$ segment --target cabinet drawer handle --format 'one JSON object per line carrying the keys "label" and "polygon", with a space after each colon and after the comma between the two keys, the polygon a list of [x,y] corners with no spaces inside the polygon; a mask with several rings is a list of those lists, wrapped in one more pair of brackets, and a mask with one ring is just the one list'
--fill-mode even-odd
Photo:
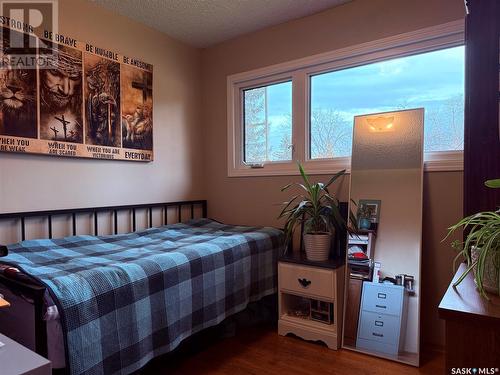
{"label": "cabinet drawer handle", "polygon": [[382,337],[385,335],[377,333],[373,332],[372,331],[372,335],[378,337]]}
{"label": "cabinet drawer handle", "polygon": [[377,309],[378,308],[382,308],[384,309],[387,307],[383,305],[380,305],[376,304]]}
{"label": "cabinet drawer handle", "polygon": [[386,294],[384,293],[378,293],[378,298],[381,299],[386,299]]}
{"label": "cabinet drawer handle", "polygon": [[304,278],[299,278],[298,281],[300,285],[304,288],[307,288],[311,283],[311,281]]}
{"label": "cabinet drawer handle", "polygon": [[381,321],[377,321],[376,319],[375,324],[375,326],[383,327],[384,323]]}

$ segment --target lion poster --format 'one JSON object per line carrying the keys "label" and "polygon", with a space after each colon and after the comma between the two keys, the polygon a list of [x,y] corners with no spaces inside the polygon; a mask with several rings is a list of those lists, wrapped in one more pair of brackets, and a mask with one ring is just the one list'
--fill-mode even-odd
{"label": "lion poster", "polygon": [[27,66],[23,61],[16,58],[19,53],[34,53],[34,50],[30,51],[28,47],[19,52],[19,46],[23,39],[24,34],[7,28],[0,28],[2,34],[0,50],[1,55],[0,66],[0,135],[27,138],[37,138],[38,134],[37,117],[37,105],[38,101],[37,92],[37,78],[35,66]]}

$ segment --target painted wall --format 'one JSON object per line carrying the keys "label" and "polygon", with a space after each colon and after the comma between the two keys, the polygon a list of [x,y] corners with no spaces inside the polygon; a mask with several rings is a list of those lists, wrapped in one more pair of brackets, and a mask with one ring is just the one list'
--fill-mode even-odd
{"label": "painted wall", "polygon": [[129,55],[154,65],[154,142],[155,160],[151,163],[138,163],[96,160],[70,159],[28,155],[0,154],[0,212],[112,205],[179,200],[203,197],[202,182],[202,145],[200,115],[200,51],[176,41],[166,35],[124,17],[109,12],[88,1],[78,0],[59,0],[59,33],[123,54]]}
{"label": "painted wall", "polygon": [[[419,29],[464,18],[463,0],[446,0],[427,2],[416,0],[355,0],[344,5],[307,17],[243,36],[202,51],[202,108],[205,167],[205,195],[209,202],[209,213],[213,218],[231,223],[279,225],[276,217],[279,211],[277,204],[287,198],[279,191],[281,187],[296,177],[259,177],[227,178],[227,156],[226,79],[228,75],[246,71]],[[434,173],[426,173],[424,180],[424,207],[422,273],[422,342],[440,345],[444,344],[444,328],[437,315],[437,306],[452,276],[451,261],[453,253],[446,244],[440,242],[447,226],[459,218],[462,211],[462,172]],[[346,200],[348,195],[348,185],[344,180],[338,188],[341,200]],[[324,181],[327,176],[316,176]]]}
{"label": "painted wall", "polygon": [[[277,225],[278,204],[285,198],[279,189],[293,178],[285,177],[227,178],[226,151],[226,79],[227,75],[307,56],[462,18],[464,13],[462,0],[442,0],[423,3],[418,0],[358,0],[330,10],[235,39],[202,51],[189,47],[132,20],[109,12],[83,0],[61,0],[59,31],[72,37],[139,58],[154,65],[154,83],[155,161],[149,164],[76,159],[60,159],[31,155],[0,154],[0,212],[137,203],[197,198],[208,198],[210,215],[217,219],[232,223]],[[458,219],[462,211],[462,172],[428,173],[424,178],[424,209],[422,303],[423,342],[443,344],[443,326],[437,317],[436,307],[451,277],[451,261],[453,254],[441,240],[448,225]],[[345,180],[337,187],[340,199],[347,200],[348,188]],[[327,176],[316,176],[324,180]]]}

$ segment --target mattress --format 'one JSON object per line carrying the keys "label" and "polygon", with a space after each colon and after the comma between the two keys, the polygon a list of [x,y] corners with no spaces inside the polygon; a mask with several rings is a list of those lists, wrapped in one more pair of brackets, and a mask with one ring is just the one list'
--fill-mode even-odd
{"label": "mattress", "polygon": [[172,350],[185,338],[205,328],[218,324],[227,317],[244,309],[248,303],[276,292],[276,263],[278,254],[283,250],[283,232],[273,228],[234,226],[226,225],[207,219],[202,219],[183,224],[175,224],[117,236],[77,236],[54,240],[32,240],[9,246],[9,255],[1,260],[4,264],[18,268],[25,275],[47,286],[51,294],[47,296],[45,317],[48,331],[49,357],[57,368],[66,365],[72,374],[103,373],[127,374],[138,370],[154,357]]}

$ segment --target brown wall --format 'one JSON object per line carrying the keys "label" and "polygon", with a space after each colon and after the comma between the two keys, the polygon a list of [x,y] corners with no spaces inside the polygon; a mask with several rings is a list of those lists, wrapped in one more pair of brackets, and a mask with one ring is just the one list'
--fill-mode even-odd
{"label": "brown wall", "polygon": [[[226,79],[229,75],[333,50],[463,18],[464,8],[462,0],[447,0],[424,2],[417,0],[356,0],[346,4],[312,16],[293,21],[234,39],[202,51],[202,111],[205,164],[205,184],[210,214],[213,218],[231,223],[277,225],[278,204],[287,197],[279,191],[281,187],[296,177],[255,177],[227,178],[227,158]],[[424,216],[422,286],[422,342],[443,345],[443,326],[437,316],[437,305],[451,277],[451,261],[453,254],[447,245],[440,242],[445,233],[445,228],[460,217],[462,210],[462,172],[434,173],[426,173],[424,187]],[[340,189],[340,198],[347,201],[348,187],[345,181]],[[316,177],[325,180],[326,176]]]}
{"label": "brown wall", "polygon": [[6,154],[0,154],[0,212],[98,206],[176,200],[203,197],[201,174],[202,170],[200,108],[200,50],[187,46],[130,19],[108,12],[89,1],[77,0],[59,1],[59,33],[117,52],[134,57],[154,65],[154,139],[155,161],[151,163],[138,163],[98,160],[66,159],[42,156]]}

